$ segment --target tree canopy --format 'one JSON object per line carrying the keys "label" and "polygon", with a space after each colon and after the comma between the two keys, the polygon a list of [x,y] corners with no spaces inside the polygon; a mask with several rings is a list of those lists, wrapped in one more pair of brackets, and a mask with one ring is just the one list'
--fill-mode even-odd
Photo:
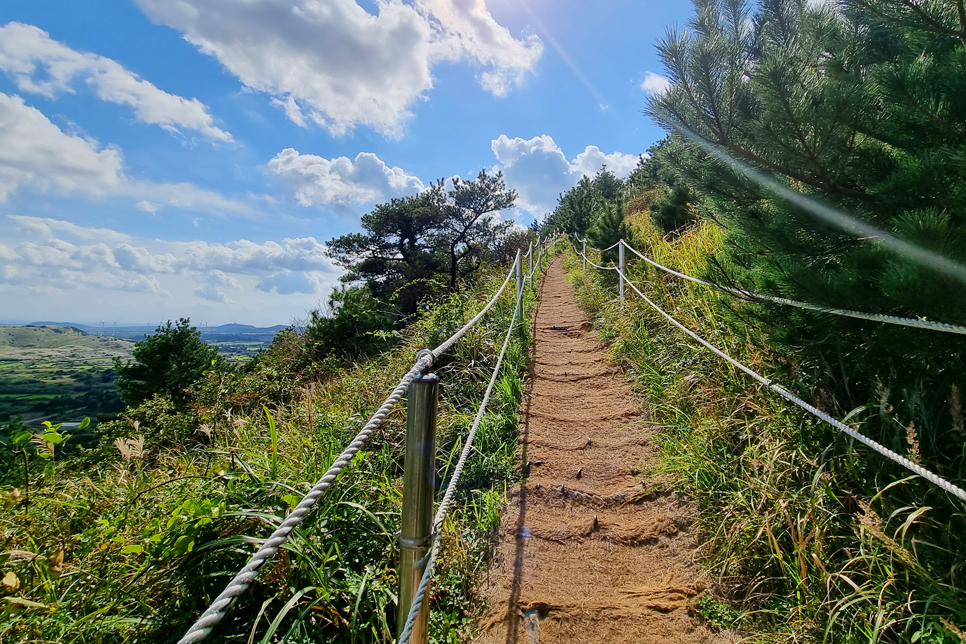
{"label": "tree canopy", "polygon": [[755,12],[742,0],[697,0],[695,17],[684,32],[671,32],[658,47],[673,84],[668,91],[651,99],[647,112],[673,132],[676,139],[692,138],[679,171],[703,193],[712,195],[729,231],[729,255],[736,279],[754,287],[836,307],[849,307],[902,315],[928,315],[954,322],[966,321],[966,286],[856,235],[837,229],[773,195],[694,143],[702,139],[738,160],[770,174],[775,180],[895,236],[961,262],[966,261],[966,50],[957,30],[965,29],[948,3],[921,4],[900,0],[845,2],[840,8],[797,0],[764,0]]}
{"label": "tree canopy", "polygon": [[596,222],[601,209],[607,204],[621,200],[624,192],[624,183],[605,167],[593,178],[585,176],[571,189],[560,195],[557,208],[547,218],[542,227],[549,233],[562,232],[583,237]]}
{"label": "tree canopy", "polygon": [[441,179],[419,195],[395,199],[379,206],[362,217],[363,232],[341,236],[328,242],[329,254],[338,264],[348,270],[343,282],[365,281],[375,296],[384,299],[396,299],[403,314],[414,314],[418,304],[432,289],[431,282],[441,279],[451,289],[480,268],[485,259],[500,243],[512,226],[511,222],[501,221],[497,213],[514,205],[518,193],[507,188],[501,173],[491,174],[482,169],[475,180],[453,179],[449,190]]}
{"label": "tree canopy", "polygon": [[[670,31],[657,47],[671,82],[669,89],[651,98],[646,111],[672,134],[639,181],[657,180],[669,163],[701,204],[702,215],[712,216],[724,227],[725,241],[708,264],[707,275],[716,281],[825,306],[907,317],[927,317],[951,323],[966,323],[966,283],[883,246],[876,235],[859,235],[835,226],[780,195],[777,185],[922,249],[966,266],[966,16],[962,2],[924,2],[909,0],[845,0],[833,4],[800,0],[695,0],[696,14],[684,31]],[[966,384],[966,343],[962,338],[766,304],[754,304],[754,316],[776,346],[792,347],[798,357],[822,368],[809,370],[831,405],[844,413],[899,391],[892,399],[917,421],[923,451],[963,462],[948,410]],[[880,424],[866,430],[898,449],[902,440],[890,415],[882,414]],[[675,220],[675,208],[689,199],[675,184],[658,214]]]}
{"label": "tree canopy", "polygon": [[116,382],[124,402],[130,406],[136,406],[158,394],[168,396],[177,408],[183,407],[189,399],[189,388],[203,376],[205,370],[220,366],[222,361],[217,348],[205,343],[196,328],[192,327],[188,318],[182,318],[174,325],[170,320],[158,327],[154,334],[137,343],[133,351],[133,362],[124,362],[119,358],[115,359],[115,367],[119,375]]}

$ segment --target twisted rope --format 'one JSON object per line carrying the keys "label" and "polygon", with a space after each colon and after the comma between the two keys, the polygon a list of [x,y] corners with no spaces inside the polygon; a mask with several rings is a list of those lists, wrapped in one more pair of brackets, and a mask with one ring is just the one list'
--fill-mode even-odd
{"label": "twisted rope", "polygon": [[572,248],[574,249],[575,253],[582,257],[585,261],[594,267],[602,270],[606,270],[619,271],[619,267],[607,267],[599,265],[595,263],[591,260],[581,251],[577,250],[576,246],[572,244]]}
{"label": "twisted rope", "polygon": [[204,639],[225,616],[237,597],[247,590],[255,579],[260,568],[275,555],[295,528],[300,525],[312,510],[320,497],[332,484],[360,450],[369,437],[382,423],[385,418],[404,394],[414,378],[428,368],[471,329],[493,306],[504,292],[515,271],[512,267],[504,283],[485,307],[471,320],[458,331],[432,351],[422,352],[412,368],[404,375],[390,395],[325,473],[272,534],[258,549],[218,596],[178,642],[178,644],[195,644]]}
{"label": "twisted rope", "polygon": [[291,533],[310,513],[321,496],[332,484],[359,451],[373,431],[379,427],[386,416],[405,393],[409,385],[416,376],[432,365],[432,358],[424,354],[401,380],[387,399],[325,473],[266,541],[258,549],[244,566],[180,640],[177,644],[194,644],[204,639],[223,618],[237,597],[247,590],[256,577],[259,569],[276,554]]}
{"label": "twisted rope", "polygon": [[624,241],[622,240],[616,243],[607,248],[603,249],[599,249],[589,245],[588,243],[588,239],[576,237],[576,240],[584,244],[588,244],[586,249],[598,252],[605,252],[614,248],[621,244]]}
{"label": "twisted rope", "polygon": [[471,320],[449,338],[432,351],[435,360],[437,359],[450,348],[478,323],[481,318],[494,306],[507,287],[515,273],[515,262],[509,271],[503,284],[483,309]]}
{"label": "twisted rope", "polygon": [[888,448],[854,430],[843,423],[804,401],[728,355],[705,340],[679,322],[647,297],[631,282],[624,276],[626,283],[646,302],[672,324],[711,351],[760,383],[768,387],[790,402],[802,408],[883,456],[906,468],[954,496],[966,502],[966,490],[959,487]]}
{"label": "twisted rope", "polygon": [[514,312],[499,356],[484,396],[468,435],[459,460],[453,472],[453,476],[439,505],[433,521],[433,545],[426,565],[397,644],[409,644],[415,620],[426,597],[439,547],[439,532],[451,505],[453,496],[473,445],[474,440],[483,417],[509,345],[517,318],[517,312],[515,307]]}
{"label": "twisted rope", "polygon": [[911,318],[904,318],[890,315],[867,313],[835,308],[830,308],[780,297],[772,296],[729,287],[705,281],[671,269],[660,264],[642,254],[621,239],[626,248],[649,264],[665,272],[706,287],[726,292],[738,296],[760,301],[766,301],[796,307],[801,309],[871,321],[922,329],[966,335],[966,327],[947,323]]}

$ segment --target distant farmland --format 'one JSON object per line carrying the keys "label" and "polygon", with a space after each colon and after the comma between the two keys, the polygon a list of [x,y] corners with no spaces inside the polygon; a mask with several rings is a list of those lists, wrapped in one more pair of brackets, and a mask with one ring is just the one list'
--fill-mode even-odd
{"label": "distant farmland", "polygon": [[[155,332],[153,327],[95,327],[73,324],[57,325],[40,323],[26,326],[0,326],[0,422],[6,422],[15,417],[28,421],[50,420],[54,422],[71,421],[119,412],[122,407],[114,382],[117,375],[113,367],[114,358],[130,359],[136,342]],[[276,332],[283,327],[258,328],[245,325],[225,325],[218,327],[200,327],[202,339],[218,348],[229,361],[244,361],[268,345]]]}

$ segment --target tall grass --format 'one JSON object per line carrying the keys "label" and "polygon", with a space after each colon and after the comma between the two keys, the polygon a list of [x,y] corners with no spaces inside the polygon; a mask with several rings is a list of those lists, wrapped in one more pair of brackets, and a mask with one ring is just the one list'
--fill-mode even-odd
{"label": "tall grass", "polygon": [[[649,403],[665,454],[661,468],[699,503],[701,554],[716,582],[716,599],[705,600],[700,608],[713,625],[738,627],[757,642],[961,642],[966,621],[966,513],[962,504],[790,405],[673,329],[632,292],[623,305],[617,303],[614,277],[581,270],[580,258],[570,255],[567,266],[583,306],[594,315],[601,336],[612,341],[613,356],[625,364],[629,377]],[[642,262],[629,263],[629,277],[676,318],[737,359],[821,405],[822,392],[810,388],[809,367],[792,352],[769,351],[750,308],[707,289],[655,271]],[[629,218],[635,230],[634,245],[658,262],[697,275],[723,238],[717,225],[704,221],[676,239],[664,239],[640,213]],[[908,453],[916,454],[915,431],[909,430]]]}
{"label": "tall grass", "polygon": [[[281,335],[271,350],[247,373],[213,373],[198,388],[189,412],[179,413],[164,399],[155,399],[101,427],[105,435],[95,450],[85,450],[53,463],[53,471],[31,470],[31,504],[13,492],[22,486],[22,473],[0,472],[0,638],[1,642],[174,642],[323,473],[410,366],[418,349],[434,346],[474,315],[503,280],[499,268],[473,289],[433,301],[395,350],[319,382],[287,368],[301,349],[295,334]],[[208,640],[214,642],[389,642],[395,637],[396,571],[405,411],[403,404],[392,413],[310,515]],[[514,479],[515,420],[528,360],[529,314],[534,295],[526,295],[523,323],[513,339],[500,383],[463,478],[453,514],[443,527],[443,553],[432,597],[432,636],[438,642],[458,642],[472,616],[471,593],[476,576],[484,566],[502,495]],[[437,480],[444,486],[496,360],[495,354],[513,312],[514,294],[509,291],[484,321],[433,368],[442,381]],[[112,439],[140,442],[141,449],[123,454]]]}

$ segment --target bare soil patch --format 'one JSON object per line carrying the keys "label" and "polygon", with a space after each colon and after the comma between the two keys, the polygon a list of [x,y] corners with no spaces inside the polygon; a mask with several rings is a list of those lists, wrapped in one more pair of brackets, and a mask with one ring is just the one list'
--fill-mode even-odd
{"label": "bare soil patch", "polygon": [[731,641],[727,634],[713,634],[697,619],[693,604],[708,585],[702,569],[693,557],[695,508],[670,489],[641,477],[660,456],[651,438],[658,429],[645,422],[639,402],[609,359],[607,351],[596,339],[586,314],[577,306],[573,288],[567,281],[561,258],[553,261],[544,280],[535,319],[535,353],[530,381],[521,414],[518,458],[529,480],[511,493],[487,579],[481,592],[491,611],[479,621],[479,644],[556,642],[603,642],[645,644],[656,642],[710,643]]}

